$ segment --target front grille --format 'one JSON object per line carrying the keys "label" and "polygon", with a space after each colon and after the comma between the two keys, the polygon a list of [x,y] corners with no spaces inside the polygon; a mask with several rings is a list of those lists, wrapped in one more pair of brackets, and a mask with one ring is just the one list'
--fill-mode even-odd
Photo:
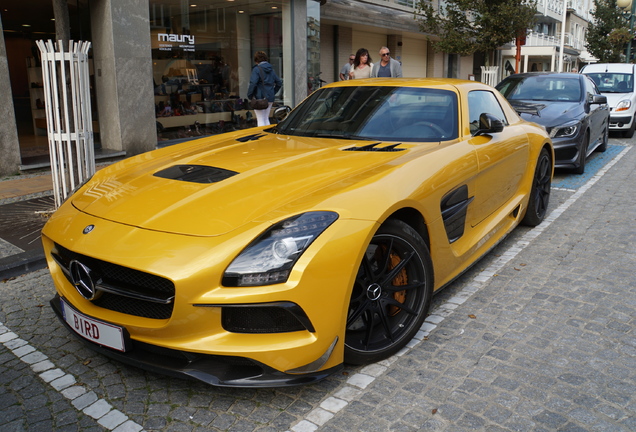
{"label": "front grille", "polygon": [[76,253],[56,244],[52,254],[63,268],[64,273],[71,283],[69,268],[71,261],[76,260],[88,267],[95,274],[95,278],[100,280],[96,284],[99,291],[101,285],[107,286],[110,292],[102,292],[101,296],[97,296],[93,303],[97,306],[110,310],[140,317],[156,319],[169,319],[173,310],[175,290],[174,284],[168,279]]}
{"label": "front grille", "polygon": [[152,303],[136,299],[125,297],[110,293],[105,293],[92,303],[102,308],[140,317],[156,319],[167,319],[171,316],[173,308],[173,303],[165,304],[160,304]]}
{"label": "front grille", "polygon": [[275,306],[240,306],[236,307],[222,307],[222,326],[226,331],[238,333],[274,333],[289,332],[307,330],[307,327],[303,325],[295,315],[287,308]]}

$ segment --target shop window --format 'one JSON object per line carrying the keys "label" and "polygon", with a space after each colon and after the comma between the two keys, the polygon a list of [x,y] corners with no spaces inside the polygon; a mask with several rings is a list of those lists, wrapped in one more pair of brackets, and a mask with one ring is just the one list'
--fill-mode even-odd
{"label": "shop window", "polygon": [[255,126],[256,122],[252,111],[248,110],[246,99],[254,53],[259,50],[266,52],[277,74],[283,79],[282,18],[282,2],[256,2],[248,4],[234,5],[225,1],[216,0],[199,2],[195,5],[190,2],[177,3],[164,0],[149,0],[155,108],[158,141],[168,141],[210,135]]}

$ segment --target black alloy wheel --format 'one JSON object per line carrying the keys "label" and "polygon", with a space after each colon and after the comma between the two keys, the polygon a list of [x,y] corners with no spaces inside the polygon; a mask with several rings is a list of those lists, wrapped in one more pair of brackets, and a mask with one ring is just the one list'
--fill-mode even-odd
{"label": "black alloy wheel", "polygon": [[552,161],[547,149],[543,148],[540,153],[537,163],[534,175],[533,182],[527,209],[521,224],[529,226],[536,226],[540,224],[545,217],[549,203],[551,189],[552,167]]}
{"label": "black alloy wheel", "polygon": [[573,171],[574,173],[579,174],[583,174],[585,170],[587,156],[587,152],[589,144],[589,131],[586,131],[584,135],[581,143],[581,147],[579,151],[579,158],[578,165]]}
{"label": "black alloy wheel", "polygon": [[398,220],[388,220],[378,230],[368,246],[359,268],[352,292],[346,326],[344,361],[350,364],[362,364],[374,362],[388,357],[396,353],[408,343],[421,327],[429,308],[433,290],[433,271],[429,251],[421,236],[407,224]]}

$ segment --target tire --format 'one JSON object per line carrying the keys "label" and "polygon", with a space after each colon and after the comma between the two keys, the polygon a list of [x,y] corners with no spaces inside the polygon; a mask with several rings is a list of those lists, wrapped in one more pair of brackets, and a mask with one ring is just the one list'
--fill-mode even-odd
{"label": "tire", "polygon": [[601,152],[601,153],[606,151],[607,149],[609,138],[609,125],[606,125],[605,128],[601,143],[596,149],[596,151]]}
{"label": "tire", "polygon": [[579,156],[579,162],[578,167],[574,168],[573,172],[577,174],[583,174],[585,170],[586,161],[587,157],[587,151],[589,144],[589,133],[590,132],[586,131],[583,138]]}
{"label": "tire", "polygon": [[346,326],[344,361],[350,364],[364,364],[378,361],[396,353],[408,343],[420,328],[427,314],[433,292],[433,274],[431,258],[428,249],[421,236],[407,224],[398,220],[388,220],[378,230],[368,246],[358,271],[352,292]]}
{"label": "tire", "polygon": [[632,119],[632,123],[629,129],[623,132],[623,137],[628,138],[632,138],[636,129],[636,116]]}
{"label": "tire", "polygon": [[543,220],[547,212],[551,189],[552,162],[548,151],[544,148],[541,152],[538,159],[535,171],[527,209],[521,224],[529,226],[538,226]]}

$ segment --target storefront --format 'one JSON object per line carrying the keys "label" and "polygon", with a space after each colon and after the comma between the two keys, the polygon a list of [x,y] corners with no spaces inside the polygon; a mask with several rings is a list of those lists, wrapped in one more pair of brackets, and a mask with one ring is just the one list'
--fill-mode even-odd
{"label": "storefront", "polygon": [[[255,126],[256,122],[253,113],[248,108],[246,99],[254,52],[265,51],[276,73],[284,81],[284,87],[277,93],[275,105],[294,105],[295,88],[291,84],[298,75],[293,66],[294,41],[293,34],[294,6],[302,6],[306,11],[302,25],[307,31],[307,68],[320,63],[319,41],[320,37],[320,11],[318,1],[305,0],[305,4],[280,0],[257,2],[209,0],[196,3],[161,0],[150,0],[149,9],[155,115],[158,142],[220,133]],[[312,41],[317,41],[312,50]]]}
{"label": "storefront", "polygon": [[[152,0],[137,2],[118,0],[92,0],[68,3],[72,39],[91,41],[91,73],[94,129],[97,146],[103,150],[124,151],[130,155],[153,149],[159,143],[219,133],[254,126],[254,115],[245,105],[254,52],[264,51],[284,84],[275,103],[293,106],[307,95],[307,70],[320,70],[320,3],[313,0],[284,0],[262,1],[232,0],[204,0],[197,2],[178,0]],[[46,158],[48,153],[41,74],[36,40],[56,39],[52,0],[36,0],[27,6],[15,4],[0,11],[3,27],[3,46],[6,50],[7,67],[16,122],[17,144],[10,138],[0,143],[2,150],[19,147],[19,164],[23,167],[31,162],[33,157]]]}

